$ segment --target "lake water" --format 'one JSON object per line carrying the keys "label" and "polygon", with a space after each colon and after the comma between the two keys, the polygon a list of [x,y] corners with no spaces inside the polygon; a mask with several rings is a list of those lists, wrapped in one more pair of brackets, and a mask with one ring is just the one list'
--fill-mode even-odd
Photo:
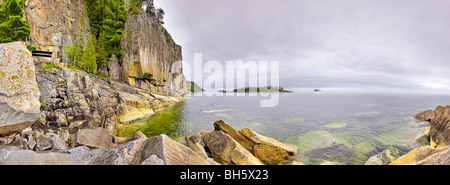
{"label": "lake water", "polygon": [[234,96],[190,96],[185,101],[167,108],[148,119],[138,121],[128,126],[121,126],[118,131],[119,136],[130,136],[135,132],[139,130],[149,137],[164,133],[173,138],[194,134],[202,130],[213,130],[213,124],[217,119],[222,119],[238,130],[247,126],[256,132],[283,142],[299,146],[296,161],[306,164],[320,164],[324,162],[332,162],[342,164],[364,164],[368,158],[392,146],[400,148],[400,155],[418,146],[412,142],[420,135],[428,124],[415,121],[412,116],[416,113],[426,110],[434,109],[439,105],[450,105],[450,96],[434,94],[395,94],[379,93],[375,94],[361,93],[338,93],[322,91],[324,92],[310,92],[280,93],[278,106],[270,108],[260,108],[260,100],[268,98],[259,96],[247,96],[242,97]]}

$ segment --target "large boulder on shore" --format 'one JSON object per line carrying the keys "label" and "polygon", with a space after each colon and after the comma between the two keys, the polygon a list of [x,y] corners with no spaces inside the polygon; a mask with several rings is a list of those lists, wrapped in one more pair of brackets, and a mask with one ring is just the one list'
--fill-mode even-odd
{"label": "large boulder on shore", "polygon": [[0,165],[84,165],[91,158],[93,154],[89,148],[85,146],[77,147],[69,150],[65,150],[56,152],[36,152],[32,150],[25,150],[18,147],[12,146],[0,146]]}
{"label": "large boulder on shore", "polygon": [[163,161],[165,165],[210,165],[207,161],[195,152],[189,148],[177,142],[166,135],[162,134],[163,135],[156,136],[149,139],[146,144],[146,149],[144,153],[144,158],[147,158],[153,155],[155,155]]}
{"label": "large boulder on shore", "polygon": [[94,129],[82,129],[77,132],[76,141],[76,145],[79,146],[87,146],[91,148],[95,148],[106,149],[114,147],[114,143],[112,142],[112,138],[110,135],[108,130],[103,128],[96,128]]}
{"label": "large boulder on shore", "polygon": [[273,139],[259,134],[246,127],[238,131],[226,123],[222,120],[219,120],[214,123],[214,127],[216,131],[222,131],[230,136],[241,145],[249,151],[256,157],[261,161],[266,164],[274,165],[283,164],[287,163],[293,160],[295,155],[297,152],[297,148],[295,145],[285,144]]}
{"label": "large boulder on shore", "polygon": [[428,146],[422,146],[411,151],[407,154],[399,158],[390,164],[391,165],[450,165],[450,147],[445,147],[435,148]]}
{"label": "large boulder on shore", "polygon": [[450,106],[446,105],[448,106],[442,107],[443,106],[438,106],[433,113],[430,123],[430,143],[431,147],[435,148],[438,147],[445,147],[449,145],[450,143]]}
{"label": "large boulder on shore", "polygon": [[36,79],[34,63],[31,54],[27,49],[23,42],[14,42],[12,43],[0,44],[0,136],[5,136],[13,134],[22,130],[28,127],[40,117],[40,100],[39,102],[40,93]]}
{"label": "large boulder on shore", "polygon": [[246,149],[242,146],[230,136],[220,131],[213,131],[206,133],[202,136],[202,140],[211,152],[211,154],[214,160],[224,165],[263,165],[263,163]]}

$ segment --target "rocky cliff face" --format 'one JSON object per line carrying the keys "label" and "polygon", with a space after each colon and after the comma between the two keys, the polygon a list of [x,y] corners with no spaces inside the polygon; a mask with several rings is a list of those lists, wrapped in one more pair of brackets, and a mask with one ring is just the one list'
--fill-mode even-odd
{"label": "rocky cliff face", "polygon": [[25,4],[24,11],[31,28],[31,33],[28,44],[36,46],[38,50],[50,51],[53,52],[62,50],[64,45],[72,45],[74,40],[73,36],[76,33],[84,36],[86,41],[90,31],[89,21],[86,8],[83,4],[83,0],[27,0]]}
{"label": "rocky cliff face", "polygon": [[182,48],[173,41],[169,33],[160,25],[156,21],[153,17],[146,13],[142,12],[141,13],[128,16],[125,26],[125,32],[121,40],[121,44],[124,54],[122,66],[123,72],[122,79],[132,86],[147,90],[164,95],[183,96],[186,92],[184,76],[182,74]]}

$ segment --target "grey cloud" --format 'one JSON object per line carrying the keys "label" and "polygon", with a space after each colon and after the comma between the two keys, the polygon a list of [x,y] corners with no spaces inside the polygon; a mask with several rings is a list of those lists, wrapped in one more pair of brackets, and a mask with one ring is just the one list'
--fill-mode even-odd
{"label": "grey cloud", "polygon": [[421,0],[307,0],[285,0],[281,1],[267,0],[231,0],[223,1],[201,0],[155,0],[156,5],[162,6],[166,11],[166,27],[178,43],[183,46],[183,56],[185,61],[191,63],[195,52],[202,52],[204,61],[215,60],[225,63],[230,60],[255,60],[280,61],[280,83],[286,87],[358,87],[371,86],[406,89],[439,90],[450,90],[450,30],[450,1],[446,0],[425,1]]}

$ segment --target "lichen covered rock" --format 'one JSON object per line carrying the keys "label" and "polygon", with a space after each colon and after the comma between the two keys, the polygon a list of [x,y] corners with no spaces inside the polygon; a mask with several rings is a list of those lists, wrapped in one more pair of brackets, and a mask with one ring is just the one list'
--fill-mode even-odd
{"label": "lichen covered rock", "polygon": [[40,107],[39,96],[40,98],[40,92],[36,81],[35,68],[31,54],[27,49],[23,42],[14,42],[12,43],[0,44],[0,124],[0,136],[6,136],[22,130],[30,126],[35,121],[39,119]]}

